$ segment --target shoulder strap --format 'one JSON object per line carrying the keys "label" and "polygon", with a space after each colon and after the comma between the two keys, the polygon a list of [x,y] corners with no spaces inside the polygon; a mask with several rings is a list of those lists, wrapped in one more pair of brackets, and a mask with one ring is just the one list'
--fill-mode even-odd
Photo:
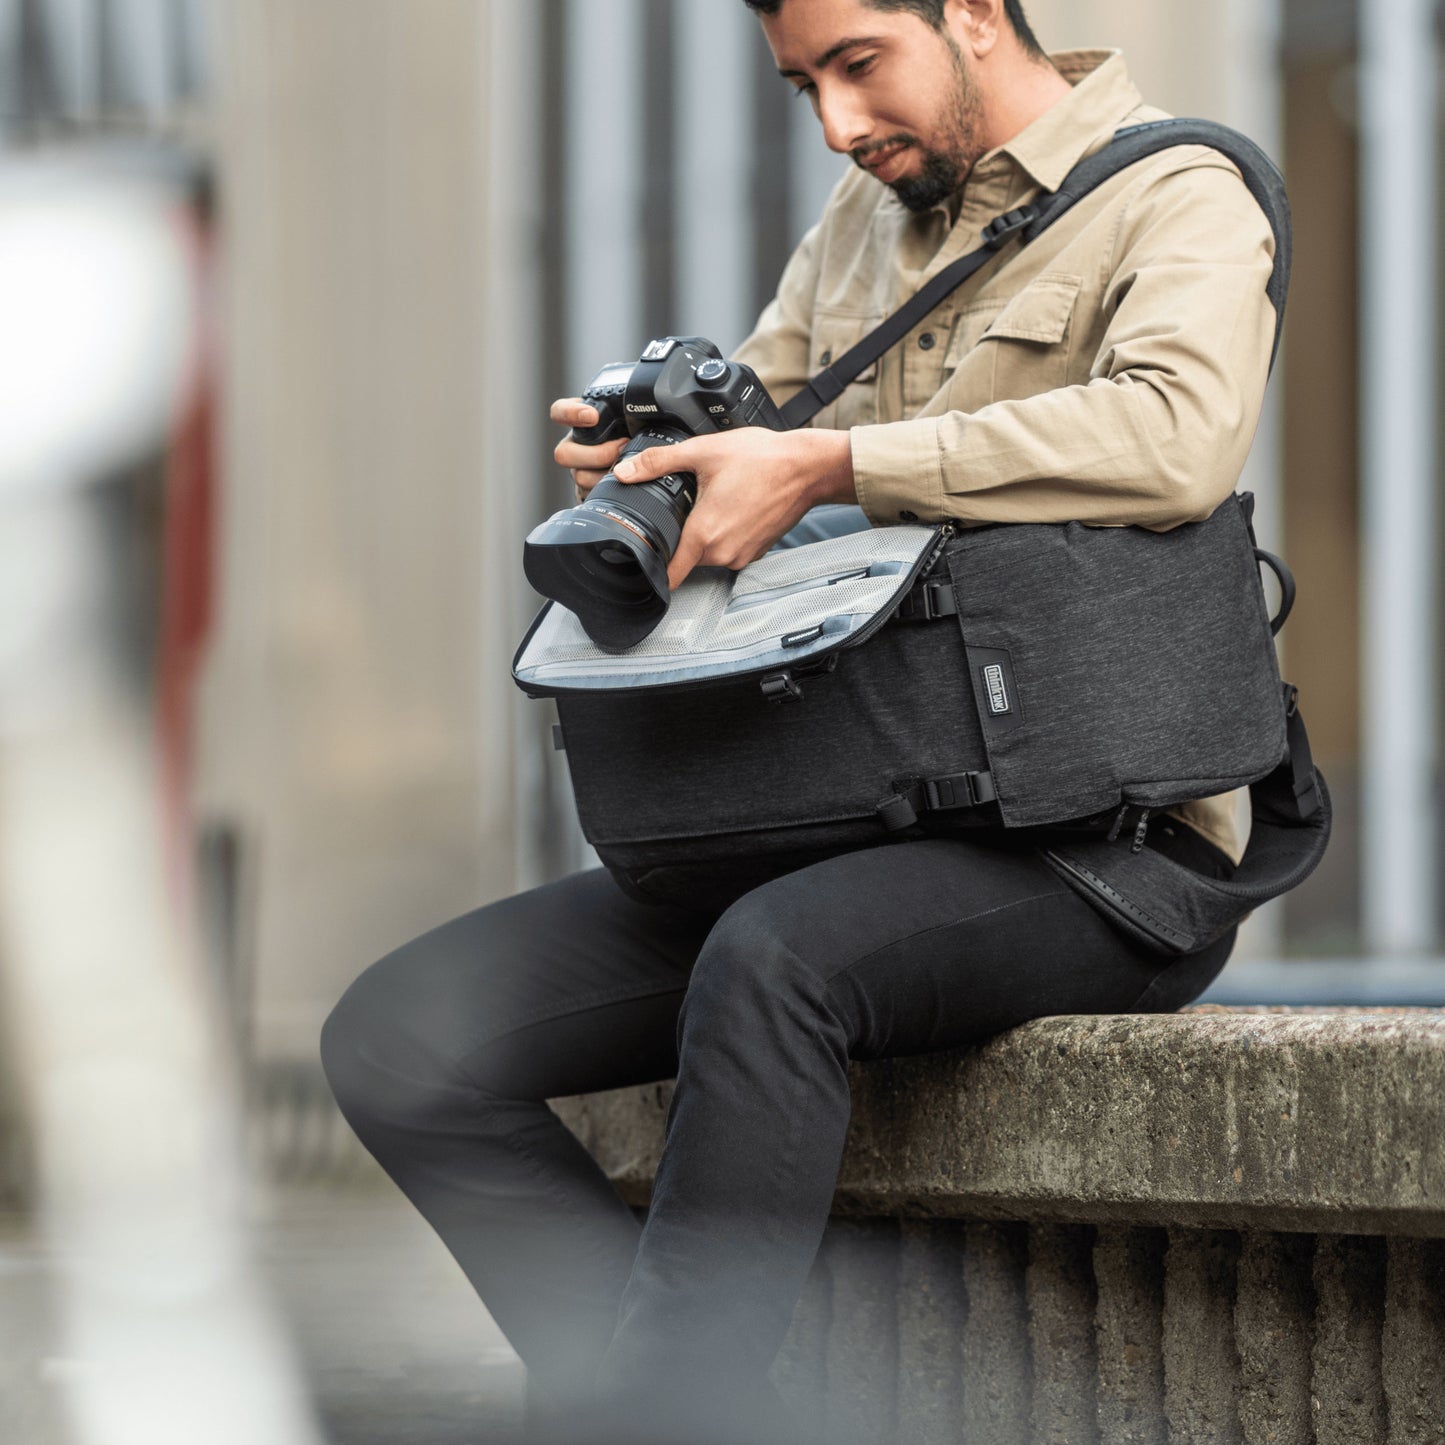
{"label": "shoulder strap", "polygon": [[817,375],[780,410],[789,428],[800,427],[839,396],[851,381],[897,343],[1016,235],[1027,245],[1110,176],[1165,149],[1186,144],[1208,145],[1234,162],[1271,225],[1276,241],[1273,273],[1266,289],[1277,316],[1271,367],[1277,354],[1290,274],[1292,239],[1289,209],[1282,176],[1268,156],[1248,138],[1226,126],[1208,120],[1173,118],[1122,129],[1103,148],[1079,162],[1055,191],[1041,193],[1034,201],[994,219],[983,230],[984,245],[943,269],[894,314]]}

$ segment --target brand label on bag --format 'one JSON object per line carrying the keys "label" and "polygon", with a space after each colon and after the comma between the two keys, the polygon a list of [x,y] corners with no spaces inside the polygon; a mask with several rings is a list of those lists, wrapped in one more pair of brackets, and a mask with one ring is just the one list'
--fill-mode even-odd
{"label": "brand label on bag", "polygon": [[990,711],[993,715],[1003,715],[1011,712],[1003,667],[998,664],[989,664],[983,668],[984,683]]}
{"label": "brand label on bag", "polygon": [[968,643],[966,648],[971,684],[979,719],[987,736],[1011,731],[1025,724],[1024,704],[1008,649]]}

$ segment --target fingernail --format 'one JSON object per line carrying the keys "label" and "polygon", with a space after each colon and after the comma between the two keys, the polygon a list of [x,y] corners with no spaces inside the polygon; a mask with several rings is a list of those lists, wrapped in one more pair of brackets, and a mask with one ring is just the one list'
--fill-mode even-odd
{"label": "fingernail", "polygon": [[636,465],[634,461],[629,460],[621,463],[615,468],[614,474],[621,480],[629,480],[636,474]]}

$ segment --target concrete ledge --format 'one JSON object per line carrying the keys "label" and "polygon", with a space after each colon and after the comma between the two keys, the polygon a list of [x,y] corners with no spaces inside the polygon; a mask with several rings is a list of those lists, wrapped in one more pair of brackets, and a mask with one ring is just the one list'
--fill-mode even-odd
{"label": "concrete ledge", "polygon": [[[852,1065],[853,1117],[835,1204],[837,1214],[1176,1226],[1445,1238],[1445,1009],[1238,1009],[1204,1006],[1173,1015],[1048,1018],[1014,1030],[978,1049]],[[554,1107],[634,1204],[646,1204],[672,1088],[663,1084],[554,1102]]]}

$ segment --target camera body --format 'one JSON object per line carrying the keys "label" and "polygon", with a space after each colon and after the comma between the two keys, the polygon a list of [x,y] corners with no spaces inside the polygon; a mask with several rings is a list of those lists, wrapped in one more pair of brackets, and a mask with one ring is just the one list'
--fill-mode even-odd
{"label": "camera body", "polygon": [[[533,588],[574,611],[589,637],[602,649],[619,653],[645,639],[665,614],[669,597],[666,571],[696,497],[696,477],[680,471],[646,483],[624,484],[609,472],[578,506],[555,514],[530,534],[524,548],[524,570]],[[581,398],[596,409],[600,420],[592,428],[573,428],[572,439],[586,446],[628,438],[623,457],[697,436],[757,425],[785,431],[788,427],[762,383],[747,366],[726,360],[711,340],[695,337],[664,337],[649,342],[636,363],[610,363],[592,379]]]}
{"label": "camera body", "polygon": [[787,427],[756,375],[743,364],[726,361],[714,343],[700,337],[668,337],[650,341],[637,363],[612,363],[591,380],[582,397],[599,412],[597,426],[573,430],[573,439],[584,445],[598,445],[627,435],[635,437],[651,428],[691,436],[749,425],[764,425],[779,431]]}

